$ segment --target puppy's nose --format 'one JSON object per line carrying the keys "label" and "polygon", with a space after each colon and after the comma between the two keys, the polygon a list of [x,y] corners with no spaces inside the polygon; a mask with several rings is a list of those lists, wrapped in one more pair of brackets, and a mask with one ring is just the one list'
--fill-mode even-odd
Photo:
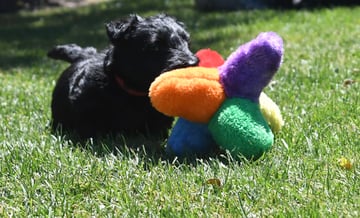
{"label": "puppy's nose", "polygon": [[199,59],[195,56],[193,56],[190,60],[189,58],[188,64],[191,66],[197,66],[199,62]]}

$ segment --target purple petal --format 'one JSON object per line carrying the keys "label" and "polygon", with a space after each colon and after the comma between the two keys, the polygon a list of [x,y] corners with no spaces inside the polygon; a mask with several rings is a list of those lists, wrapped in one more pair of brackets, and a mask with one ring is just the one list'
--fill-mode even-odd
{"label": "purple petal", "polygon": [[224,64],[219,68],[220,74],[221,82],[224,87],[226,95],[230,98],[235,97],[247,98],[256,102],[257,102],[260,94],[263,89],[270,81],[280,66],[281,64],[283,52],[283,42],[280,36],[273,32],[266,32],[260,34],[253,40],[241,46],[233,53],[230,56]]}

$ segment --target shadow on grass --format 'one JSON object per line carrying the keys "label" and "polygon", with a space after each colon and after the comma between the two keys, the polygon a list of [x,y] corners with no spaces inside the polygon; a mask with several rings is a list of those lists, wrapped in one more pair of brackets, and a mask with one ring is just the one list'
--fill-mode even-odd
{"label": "shadow on grass", "polygon": [[71,146],[75,148],[79,148],[84,151],[90,153],[95,156],[99,157],[103,157],[110,154],[123,156],[132,158],[135,157],[143,159],[150,163],[154,163],[162,160],[166,160],[170,157],[165,153],[164,147],[166,142],[163,138],[148,136],[140,135],[126,136],[119,134],[116,135],[112,134],[104,135],[92,138],[83,138],[79,136],[75,133],[71,131],[63,130],[60,127],[55,130],[48,126],[48,130],[49,134],[53,135],[59,141],[63,144]]}
{"label": "shadow on grass", "polygon": [[[188,154],[183,157],[176,156],[166,151],[166,146],[167,140],[163,137],[159,137],[148,135],[129,135],[127,136],[119,134],[115,135],[108,134],[93,138],[82,138],[73,132],[69,131],[62,131],[60,127],[56,130],[52,130],[50,126],[48,126],[49,134],[51,134],[60,141],[75,148],[79,148],[85,152],[88,152],[97,157],[103,157],[110,154],[124,157],[128,159],[137,159],[143,162],[146,169],[150,166],[154,166],[164,161],[176,165],[184,164],[191,166],[195,166],[200,163],[204,163],[211,162],[211,159],[215,159],[222,162],[224,165],[234,161],[230,154],[223,151],[217,148],[203,155],[195,155]],[[240,162],[247,161],[243,156],[235,159]]]}
{"label": "shadow on grass", "polygon": [[[152,15],[158,13],[163,12],[176,17],[186,24],[190,33],[217,28],[221,28],[242,23],[248,24],[259,19],[266,19],[273,14],[269,13],[253,12],[248,11],[228,13],[217,12],[213,13],[205,13],[194,10],[193,0],[185,0],[165,1],[161,0],[147,1],[120,0],[76,9],[60,9],[44,11],[33,13],[28,12],[11,15],[0,15],[0,68],[5,72],[15,67],[30,67],[43,64],[42,62],[47,61],[46,54],[49,49],[57,44],[63,44],[74,43],[84,46],[94,46],[101,50],[108,45],[108,41],[105,31],[104,23],[126,16],[131,13],[137,13],[143,16]],[[210,37],[203,40],[193,39],[193,50],[197,50],[204,47],[208,47],[210,44],[218,42],[221,38]]]}

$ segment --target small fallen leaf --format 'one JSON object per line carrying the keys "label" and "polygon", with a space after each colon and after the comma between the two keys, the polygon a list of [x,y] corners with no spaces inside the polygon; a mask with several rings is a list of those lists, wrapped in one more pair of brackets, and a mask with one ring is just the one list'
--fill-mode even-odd
{"label": "small fallen leaf", "polygon": [[343,83],[343,86],[347,87],[348,86],[354,84],[356,81],[352,79],[345,79]]}
{"label": "small fallen leaf", "polygon": [[210,184],[217,187],[221,187],[221,181],[217,178],[210,178],[212,179],[208,179],[206,182],[206,184]]}
{"label": "small fallen leaf", "polygon": [[348,170],[352,168],[352,164],[351,161],[344,157],[342,157],[338,160],[338,164],[343,168]]}

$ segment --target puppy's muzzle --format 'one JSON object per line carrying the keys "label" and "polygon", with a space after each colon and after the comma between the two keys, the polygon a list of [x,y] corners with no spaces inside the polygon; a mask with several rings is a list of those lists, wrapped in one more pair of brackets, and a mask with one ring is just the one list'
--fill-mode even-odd
{"label": "puppy's muzzle", "polygon": [[172,50],[172,58],[168,61],[168,65],[164,71],[163,72],[176,69],[193,66],[197,66],[199,62],[199,60],[196,55],[194,55],[187,47],[186,49],[180,50]]}
{"label": "puppy's muzzle", "polygon": [[182,60],[184,60],[184,64],[188,66],[197,66],[199,62],[199,61],[198,57],[194,54],[187,48],[182,54],[183,54],[182,56]]}
{"label": "puppy's muzzle", "polygon": [[188,61],[188,65],[191,66],[197,66],[199,62],[198,56],[197,58],[196,56],[192,55]]}

